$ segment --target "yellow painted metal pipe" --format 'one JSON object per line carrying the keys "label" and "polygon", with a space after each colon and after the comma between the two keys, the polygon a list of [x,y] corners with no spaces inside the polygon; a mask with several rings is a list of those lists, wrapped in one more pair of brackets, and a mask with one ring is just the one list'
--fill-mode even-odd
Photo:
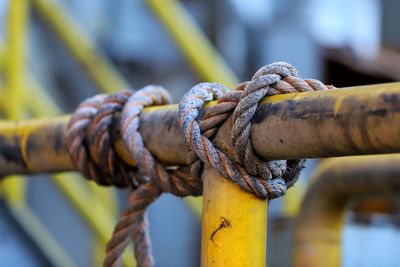
{"label": "yellow painted metal pipe", "polygon": [[[256,152],[264,159],[326,157],[352,155],[391,153],[400,152],[400,87],[400,83],[385,84],[345,88],[329,91],[309,92],[268,97],[260,104],[253,121],[252,140]],[[69,118],[67,116],[54,119],[18,122],[0,122],[0,174],[50,172],[73,169],[64,142],[64,131]],[[140,117],[141,133],[147,146],[157,158],[169,165],[186,164],[185,159],[187,149],[176,122],[177,105],[146,108]],[[230,118],[218,132],[219,138],[214,142],[221,148],[230,148]],[[129,164],[135,165],[121,140],[115,140],[119,156]]]}
{"label": "yellow painted metal pipe", "polygon": [[233,88],[238,82],[238,80],[233,72],[228,66],[220,55],[216,52],[207,38],[193,21],[187,12],[177,0],[165,0],[161,1],[155,0],[147,0],[148,4],[169,32],[185,56],[204,81],[220,82],[226,86]]}
{"label": "yellow painted metal pipe", "polygon": [[3,70],[7,63],[7,57],[6,48],[3,43],[0,43],[0,70]]}
{"label": "yellow painted metal pipe", "polygon": [[7,65],[5,71],[6,77],[8,104],[6,110],[8,118],[15,119],[19,118],[23,112],[22,107],[19,102],[23,94],[23,83],[21,77],[26,73],[25,64],[25,57],[26,53],[25,49],[27,26],[29,5],[28,4],[29,0],[21,0],[19,1],[10,1],[9,5],[7,41],[7,48],[8,52],[7,59]]}
{"label": "yellow painted metal pipe", "polygon": [[311,267],[316,266],[335,267],[341,265],[341,233],[344,222],[344,213],[349,202],[358,198],[366,198],[370,196],[395,194],[399,197],[400,191],[400,154],[382,155],[337,158],[325,160],[314,176],[307,190],[298,216],[296,220],[294,239],[294,267]]}
{"label": "yellow painted metal pipe", "polygon": [[40,14],[53,29],[69,50],[74,57],[80,64],[85,72],[89,74],[92,79],[101,90],[108,93],[112,93],[120,89],[128,88],[128,84],[125,81],[100,52],[91,41],[89,37],[69,18],[67,14],[55,1],[41,0],[33,0],[32,2],[34,7],[38,10]]}
{"label": "yellow painted metal pipe", "polygon": [[201,267],[208,267],[212,266],[221,267],[240,267],[244,266],[259,267],[264,267],[266,260],[266,237],[267,215],[267,201],[259,199],[252,195],[244,192],[238,187],[217,174],[212,168],[206,168],[203,174],[204,187],[203,200],[202,234],[201,255]]}

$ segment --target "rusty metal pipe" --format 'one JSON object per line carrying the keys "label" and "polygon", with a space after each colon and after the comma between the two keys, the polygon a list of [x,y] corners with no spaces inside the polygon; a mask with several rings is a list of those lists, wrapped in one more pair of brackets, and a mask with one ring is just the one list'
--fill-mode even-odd
{"label": "rusty metal pipe", "polygon": [[334,267],[341,265],[341,234],[344,221],[344,214],[347,206],[351,200],[385,194],[386,195],[393,194],[400,195],[400,153],[390,155],[382,155],[336,158],[326,160],[318,170],[312,180],[306,193],[298,216],[296,220],[294,238],[294,267],[308,267],[319,266]]}
{"label": "rusty metal pipe", "polygon": [[[400,82],[393,83],[345,88],[327,91],[309,92],[268,97],[261,102],[253,120],[252,137],[253,145],[257,153],[266,159],[325,157],[400,152]],[[73,170],[65,145],[63,136],[68,119],[68,116],[50,119],[19,122],[0,122],[0,175],[15,173],[31,173]],[[177,105],[147,108],[141,115],[140,130],[147,146],[157,158],[168,164],[185,164],[186,146],[176,123]],[[217,145],[228,153],[232,152],[230,141],[230,119],[221,128],[215,141]],[[117,140],[117,150],[121,157],[130,164],[134,164],[121,141]],[[216,104],[210,102],[208,106]]]}

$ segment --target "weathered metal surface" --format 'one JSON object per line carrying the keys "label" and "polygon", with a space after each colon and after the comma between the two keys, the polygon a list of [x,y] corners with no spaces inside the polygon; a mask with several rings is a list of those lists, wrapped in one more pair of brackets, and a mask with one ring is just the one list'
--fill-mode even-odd
{"label": "weathered metal surface", "polygon": [[400,154],[394,154],[392,155],[381,155],[339,158],[329,159],[324,162],[312,180],[304,198],[300,212],[296,220],[294,239],[294,266],[305,266],[309,267],[316,266],[341,266],[341,237],[344,220],[344,215],[346,208],[350,201],[357,198],[373,196],[381,194],[400,194]]}
{"label": "weathered metal surface", "polygon": [[[282,95],[267,98],[260,105],[254,119],[252,131],[252,142],[257,153],[265,159],[322,157],[400,152],[400,83],[385,84],[345,88],[336,90]],[[63,141],[63,134],[69,117],[62,117],[49,120],[38,120],[15,123],[0,122],[0,175],[15,173],[29,173],[63,171],[73,169]],[[140,130],[146,145],[158,159],[168,164],[185,164],[185,157],[187,149],[176,122],[177,105],[147,108],[141,115]],[[216,144],[229,153],[232,151],[230,141],[230,119],[221,128],[216,139]],[[134,165],[121,140],[117,140],[117,151],[126,162]]]}
{"label": "weathered metal surface", "polygon": [[[59,171],[72,169],[72,165],[63,140],[63,133],[69,117],[62,117],[54,119],[42,119],[29,121],[13,122],[0,121],[0,127],[1,131],[0,138],[0,149],[1,153],[0,160],[0,175],[23,173],[33,173]],[[3,170],[7,170],[5,173]]]}

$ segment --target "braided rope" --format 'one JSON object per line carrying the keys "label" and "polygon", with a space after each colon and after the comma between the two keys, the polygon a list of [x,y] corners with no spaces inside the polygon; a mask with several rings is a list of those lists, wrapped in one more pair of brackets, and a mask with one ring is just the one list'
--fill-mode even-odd
{"label": "braided rope", "polygon": [[130,193],[128,207],[119,219],[111,240],[107,246],[104,266],[119,266],[120,259],[123,252],[129,243],[131,236],[135,246],[135,255],[139,265],[145,267],[153,265],[153,260],[151,254],[151,248],[147,225],[148,225],[145,213],[148,206],[163,192],[168,192],[181,197],[192,195],[200,195],[202,192],[202,185],[200,180],[195,180],[188,176],[188,172],[181,169],[167,171],[164,167],[156,161],[151,153],[144,145],[142,137],[138,131],[139,125],[139,114],[145,106],[169,104],[169,96],[166,90],[157,86],[147,86],[130,97],[125,105],[121,115],[121,129],[122,137],[128,150],[136,160],[139,171],[141,175],[149,178],[149,181]]}
{"label": "braided rope", "polygon": [[126,187],[129,185],[136,187],[138,183],[137,178],[134,174],[134,169],[122,161],[113,150],[115,149],[110,149],[112,137],[110,135],[113,121],[113,114],[122,110],[128,98],[134,92],[126,90],[119,93],[108,96],[104,94],[97,95],[86,100],[80,104],[72,116],[67,127],[66,142],[73,163],[78,170],[87,178],[93,180],[100,185],[113,185],[117,187]]}
{"label": "braided rope", "polygon": [[[139,130],[139,116],[144,107],[155,105],[162,105],[170,103],[170,98],[166,90],[158,86],[147,86],[136,92],[127,90],[111,95],[98,95],[82,102],[73,115],[68,125],[66,139],[72,161],[77,169],[85,176],[101,185],[111,185],[130,188],[128,206],[119,218],[111,239],[107,245],[104,266],[121,266],[121,256],[131,240],[134,244],[134,253],[139,266],[146,267],[153,266],[154,262],[151,252],[151,248],[146,211],[148,206],[158,198],[164,191],[181,197],[192,195],[202,195],[202,185],[201,174],[204,163],[209,164],[222,176],[236,183],[244,190],[252,193],[261,198],[274,198],[283,195],[289,187],[295,183],[305,160],[285,160],[263,161],[254,151],[251,141],[251,121],[260,100],[267,96],[285,93],[332,89],[316,80],[304,80],[298,77],[297,71],[289,64],[280,62],[265,66],[256,72],[251,81],[239,84],[235,91],[230,92],[218,83],[201,83],[192,88],[183,98],[179,105],[178,122],[188,146],[187,165],[167,169],[157,161],[145,145]],[[232,114],[232,125],[231,142],[234,148],[234,160],[230,159],[210,142],[219,128],[227,119]],[[115,127],[119,127],[117,131],[121,136],[128,151],[137,164],[137,169],[127,165],[118,156],[112,141]],[[209,108],[199,124],[198,120],[199,110],[205,102],[218,99],[217,105]]]}
{"label": "braided rope", "polygon": [[[324,85],[320,81],[309,79],[304,80],[298,77],[297,71],[288,63],[278,62],[265,66],[257,71],[252,80],[238,85],[236,90],[229,92],[221,85],[214,83],[204,83],[196,85],[185,95],[180,103],[178,117],[178,122],[190,151],[187,157],[187,162],[191,167],[191,175],[199,179],[201,174],[203,162],[210,164],[220,175],[238,184],[244,190],[252,193],[262,198],[275,198],[284,194],[288,188],[294,184],[303,165],[305,160],[293,160],[288,162],[284,160],[264,161],[256,155],[251,143],[251,120],[258,106],[258,102],[266,96],[288,93],[323,90],[327,90],[334,87]],[[215,147],[210,139],[214,136],[220,125],[221,126],[233,112],[231,141],[234,147],[235,157],[235,163],[222,152]],[[198,114],[198,109],[202,107],[204,103],[218,98],[218,104],[208,109],[200,124],[196,121]]]}

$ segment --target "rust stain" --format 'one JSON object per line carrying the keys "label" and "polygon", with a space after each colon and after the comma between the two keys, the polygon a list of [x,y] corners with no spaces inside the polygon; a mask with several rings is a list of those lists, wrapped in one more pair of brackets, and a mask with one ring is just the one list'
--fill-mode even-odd
{"label": "rust stain", "polygon": [[22,167],[24,169],[28,168],[27,167],[27,166],[21,151],[19,147],[20,139],[18,136],[14,136],[12,141],[2,136],[0,136],[0,152],[1,150],[0,156],[4,161],[5,162],[9,162],[17,165]]}
{"label": "rust stain", "polygon": [[223,229],[224,228],[231,228],[232,226],[231,222],[227,219],[226,218],[221,216],[220,218],[221,222],[218,228],[214,230],[210,237],[210,239],[215,245],[215,243],[214,239],[213,239],[217,232]]}

